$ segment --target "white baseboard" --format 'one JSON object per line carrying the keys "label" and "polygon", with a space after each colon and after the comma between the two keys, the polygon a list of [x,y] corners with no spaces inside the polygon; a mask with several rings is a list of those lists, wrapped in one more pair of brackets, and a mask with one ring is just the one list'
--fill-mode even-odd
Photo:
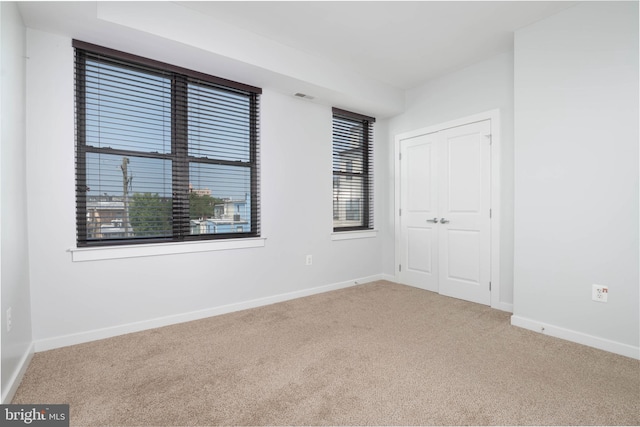
{"label": "white baseboard", "polygon": [[2,395],[0,401],[1,404],[9,404],[13,398],[24,376],[36,349],[34,343],[31,343],[19,363],[18,368],[13,373],[9,379],[7,389],[2,391]]}
{"label": "white baseboard", "polygon": [[135,332],[201,319],[242,310],[263,306],[294,299],[349,287],[378,280],[391,280],[388,275],[380,274],[352,280],[267,297],[185,313],[105,328],[61,336],[39,340],[35,341],[35,351],[38,352],[104,339]]}
{"label": "white baseboard", "polygon": [[629,345],[601,338],[575,331],[553,325],[514,315],[511,318],[511,324],[525,329],[573,342],[617,354],[636,359],[640,359],[640,347],[636,347]]}

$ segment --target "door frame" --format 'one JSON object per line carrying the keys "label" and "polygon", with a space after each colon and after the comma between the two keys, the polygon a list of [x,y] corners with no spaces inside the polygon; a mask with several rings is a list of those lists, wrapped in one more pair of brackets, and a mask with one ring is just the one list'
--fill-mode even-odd
{"label": "door frame", "polygon": [[398,134],[395,136],[394,159],[394,212],[395,234],[394,269],[394,279],[399,282],[399,270],[401,247],[400,208],[400,142],[405,139],[412,138],[441,131],[447,129],[481,121],[490,120],[491,138],[491,166],[490,207],[491,211],[490,254],[491,259],[490,274],[491,289],[490,294],[490,307],[506,311],[511,311],[510,307],[500,302],[501,281],[500,275],[501,197],[501,177],[500,173],[501,157],[500,109],[494,109],[480,113]]}

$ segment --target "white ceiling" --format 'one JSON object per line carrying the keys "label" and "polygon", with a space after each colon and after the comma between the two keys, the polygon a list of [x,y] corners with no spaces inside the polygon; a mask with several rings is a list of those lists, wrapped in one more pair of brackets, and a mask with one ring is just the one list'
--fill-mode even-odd
{"label": "white ceiling", "polygon": [[314,102],[382,117],[390,117],[401,113],[405,106],[405,91],[422,85],[434,78],[512,49],[514,31],[572,6],[578,2],[548,1],[256,1],[106,1],[40,2],[25,1],[18,4],[26,27],[116,49],[290,95],[300,92],[315,96]]}
{"label": "white ceiling", "polygon": [[[560,1],[280,1],[179,1],[173,2],[209,16],[214,20],[221,21],[350,69],[364,76],[400,89],[416,87],[435,77],[511,49],[513,45],[513,31],[556,13],[577,3]],[[82,21],[89,23],[91,17],[83,17],[78,11],[93,11],[88,6],[91,2],[59,3],[60,17],[51,7],[55,2],[38,3],[24,2],[21,8],[25,23],[33,28],[48,27],[42,21],[62,22],[66,19],[69,26],[82,25]],[[71,4],[75,13],[70,13]]]}
{"label": "white ceiling", "polygon": [[268,2],[264,1],[186,1],[179,4],[286,45],[343,65],[363,75],[398,88],[410,89],[446,72],[466,66],[490,56],[510,50],[513,46],[513,31],[556,13],[576,3],[559,1],[314,1]]}

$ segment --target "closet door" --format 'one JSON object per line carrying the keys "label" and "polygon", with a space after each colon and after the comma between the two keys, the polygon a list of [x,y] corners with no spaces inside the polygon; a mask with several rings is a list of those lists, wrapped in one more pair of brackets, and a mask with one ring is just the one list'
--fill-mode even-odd
{"label": "closet door", "polygon": [[401,221],[401,265],[399,273],[401,282],[406,284],[436,292],[438,292],[438,220],[437,141],[437,134],[430,134],[401,141],[400,173],[401,177],[401,209],[399,213]]}
{"label": "closet door", "polygon": [[400,141],[400,260],[399,278],[402,283],[441,293],[445,295],[489,305],[490,301],[490,182],[491,170],[490,121],[486,120],[415,137]]}
{"label": "closet door", "polygon": [[439,290],[441,294],[488,305],[490,304],[490,165],[490,121],[485,121],[445,130],[439,133],[440,160],[439,165],[439,215],[441,219],[439,225]]}

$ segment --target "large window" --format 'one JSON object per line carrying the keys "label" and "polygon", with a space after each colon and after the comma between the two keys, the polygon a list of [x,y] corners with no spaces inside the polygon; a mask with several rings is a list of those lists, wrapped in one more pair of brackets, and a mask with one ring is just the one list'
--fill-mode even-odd
{"label": "large window", "polygon": [[75,53],[76,110],[77,246],[162,242],[259,236],[258,137],[258,108],[260,89],[74,40]]}
{"label": "large window", "polygon": [[373,157],[373,128],[374,118],[365,116],[334,108],[333,113],[333,217],[334,231],[364,230],[373,228],[373,177],[372,173]]}

